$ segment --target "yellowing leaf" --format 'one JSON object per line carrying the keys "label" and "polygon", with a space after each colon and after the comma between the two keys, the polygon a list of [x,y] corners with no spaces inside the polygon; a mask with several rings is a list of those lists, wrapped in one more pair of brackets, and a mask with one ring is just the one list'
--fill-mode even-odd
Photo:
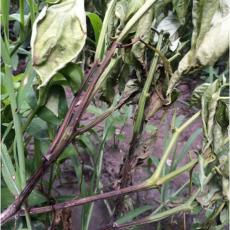
{"label": "yellowing leaf", "polygon": [[58,4],[56,4],[49,7],[45,7],[41,12],[34,23],[33,28],[31,42],[33,65],[36,71],[41,79],[41,84],[39,87],[45,86],[54,75],[69,62],[76,58],[82,49],[85,43],[86,37],[86,16],[84,8],[84,0],[63,0]]}

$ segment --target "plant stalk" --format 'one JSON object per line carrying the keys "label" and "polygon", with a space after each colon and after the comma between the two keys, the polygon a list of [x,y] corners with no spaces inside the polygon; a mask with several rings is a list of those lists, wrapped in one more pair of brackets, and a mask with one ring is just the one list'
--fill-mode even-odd
{"label": "plant stalk", "polygon": [[199,117],[201,112],[199,111],[195,114],[188,120],[182,125],[179,128],[175,129],[175,131],[172,136],[170,141],[162,157],[160,162],[157,167],[157,168],[152,176],[148,179],[148,183],[153,184],[153,186],[160,177],[164,166],[168,158],[170,153],[171,153],[172,149],[176,143],[178,138],[183,131],[189,126]]}
{"label": "plant stalk", "polygon": [[[35,214],[50,212],[56,210],[78,206],[93,202],[99,200],[108,199],[117,196],[119,196],[138,191],[149,190],[149,189],[158,188],[163,184],[161,183],[165,183],[173,179],[179,175],[187,171],[197,163],[197,162],[198,161],[194,160],[193,161],[165,176],[159,179],[159,183],[157,181],[155,185],[149,185],[146,181],[140,184],[131,186],[117,190],[105,193],[102,193],[83,198],[73,200],[53,205],[36,208],[31,208],[29,211],[30,215]],[[23,210],[21,210],[19,214],[22,215],[24,214]]]}

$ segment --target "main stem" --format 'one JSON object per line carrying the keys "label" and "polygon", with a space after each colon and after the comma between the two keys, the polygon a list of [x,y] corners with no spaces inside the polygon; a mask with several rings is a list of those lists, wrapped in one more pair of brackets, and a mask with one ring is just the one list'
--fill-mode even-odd
{"label": "main stem", "polygon": [[[70,109],[67,114],[63,123],[59,130],[59,131],[47,154],[44,158],[41,166],[29,180],[26,186],[21,193],[17,198],[0,216],[1,225],[5,222],[16,213],[32,191],[36,184],[52,163],[56,160],[63,150],[70,142],[73,137],[72,133],[76,130],[76,126],[77,126],[84,111],[88,105],[90,101],[90,95],[95,85],[92,83],[90,87],[91,91],[88,90],[87,97],[83,98],[84,104],[83,102],[79,108],[78,105],[79,95],[76,96],[71,104]],[[102,62],[99,69],[97,69],[94,83],[96,84],[99,78],[109,63],[114,53],[116,48],[120,42],[124,39],[126,35],[129,31],[135,24],[150,8],[154,4],[156,0],[147,0],[144,5],[140,8],[128,22],[117,39],[114,43]],[[68,123],[69,127],[65,127]]]}
{"label": "main stem", "polygon": [[54,140],[49,148],[48,152],[42,160],[42,163],[40,167],[28,181],[27,184],[20,194],[16,199],[13,204],[12,204],[1,214],[0,218],[1,224],[3,224],[18,211],[23,203],[27,198],[32,191],[36,184],[42,176],[52,164],[60,155],[67,145],[71,142],[74,137],[75,130],[80,121],[82,115],[89,103],[91,98],[91,93],[92,93],[97,82],[103,72],[109,63],[118,45],[115,41],[100,65],[96,67],[96,71],[90,72],[89,75],[92,74],[93,80],[89,86],[85,95],[80,104],[79,103],[80,97],[82,92],[80,91],[75,97],[72,102],[69,110]]}

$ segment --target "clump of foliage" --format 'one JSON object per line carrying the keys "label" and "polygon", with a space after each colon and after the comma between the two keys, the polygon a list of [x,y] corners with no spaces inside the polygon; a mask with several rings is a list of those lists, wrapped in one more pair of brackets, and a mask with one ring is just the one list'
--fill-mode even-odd
{"label": "clump of foliage", "polygon": [[[229,91],[227,53],[229,49],[230,23],[230,1],[202,0],[110,0],[91,1],[75,0],[47,0],[27,1],[1,1],[1,18],[2,22],[1,41],[1,105],[2,127],[1,150],[1,165],[2,179],[1,190],[2,202],[0,219],[3,228],[10,229],[40,229],[60,227],[66,229],[71,227],[71,207],[82,205],[81,228],[88,230],[93,210],[93,201],[104,200],[113,223],[106,228],[125,228],[157,222],[160,229],[160,220],[182,213],[189,213],[192,221],[191,229],[222,229],[229,224],[228,210],[230,196],[229,183],[229,141],[228,137],[229,117]],[[168,133],[169,138],[160,159],[155,159],[155,169],[150,177],[141,183],[132,185],[132,173],[148,157],[135,150],[140,146],[140,140],[146,130],[155,133],[150,124],[150,119],[160,110],[169,108],[178,98],[179,93],[177,87],[182,78],[188,78],[201,75],[205,71],[205,81],[196,88],[191,96],[191,106],[196,107],[198,112],[185,120],[175,115]],[[132,137],[129,148],[121,165],[116,190],[101,193],[103,186],[101,182],[102,165],[106,143],[113,137],[122,141],[124,137],[116,132],[117,127],[125,124],[132,117],[133,126]],[[78,197],[54,196],[54,182],[62,173],[61,166],[66,160],[71,160],[80,190]],[[199,152],[184,165],[179,164],[186,156],[195,138],[200,134],[201,130],[193,132],[176,159],[171,156],[183,131],[200,117],[202,121],[203,145]],[[127,199],[124,195],[129,193],[149,189],[159,189],[162,195],[159,207],[154,210],[150,205],[134,208],[130,206],[128,212],[124,209]],[[173,179],[189,171],[190,179],[177,190],[172,193],[168,185]],[[81,160],[81,149],[85,150],[89,160],[88,166],[92,176],[88,183]],[[94,115],[86,125],[82,118],[89,112]],[[189,195],[180,200],[180,195],[185,189],[189,190]],[[97,124],[103,123],[103,133],[98,135]],[[93,102],[95,97],[102,103],[99,109]],[[166,164],[169,158],[173,159],[170,167]],[[173,207],[169,204],[176,200],[177,205]],[[112,197],[116,197],[113,203],[107,200]],[[70,104],[68,100],[70,94],[73,98]],[[95,148],[95,141],[99,148]],[[199,218],[200,214],[206,218]],[[106,226],[97,226],[102,229]]]}

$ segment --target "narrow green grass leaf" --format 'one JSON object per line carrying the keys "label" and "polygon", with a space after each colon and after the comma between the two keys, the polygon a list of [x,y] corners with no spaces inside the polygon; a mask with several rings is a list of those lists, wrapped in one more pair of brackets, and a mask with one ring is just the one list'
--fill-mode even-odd
{"label": "narrow green grass leaf", "polygon": [[1,152],[2,170],[2,175],[5,182],[8,188],[13,195],[16,196],[18,195],[20,191],[17,185],[16,184],[16,172],[10,157],[8,153],[7,149],[4,143],[1,143]]}
{"label": "narrow green grass leaf", "polygon": [[96,14],[95,13],[87,12],[86,14],[88,17],[90,21],[94,31],[95,41],[97,45],[98,41],[100,34],[102,26],[102,21],[100,17]]}
{"label": "narrow green grass leaf", "polygon": [[148,205],[145,205],[145,206],[137,208],[129,212],[120,218],[116,221],[117,224],[121,224],[126,223],[133,220],[135,218],[147,211],[152,209],[152,206]]}
{"label": "narrow green grass leaf", "polygon": [[189,153],[188,152],[194,142],[202,132],[202,129],[200,128],[196,130],[195,130],[186,142],[180,152],[177,154],[175,162],[173,166],[173,170],[175,170],[175,169],[180,162],[181,162],[183,158],[184,160],[185,155]]}

